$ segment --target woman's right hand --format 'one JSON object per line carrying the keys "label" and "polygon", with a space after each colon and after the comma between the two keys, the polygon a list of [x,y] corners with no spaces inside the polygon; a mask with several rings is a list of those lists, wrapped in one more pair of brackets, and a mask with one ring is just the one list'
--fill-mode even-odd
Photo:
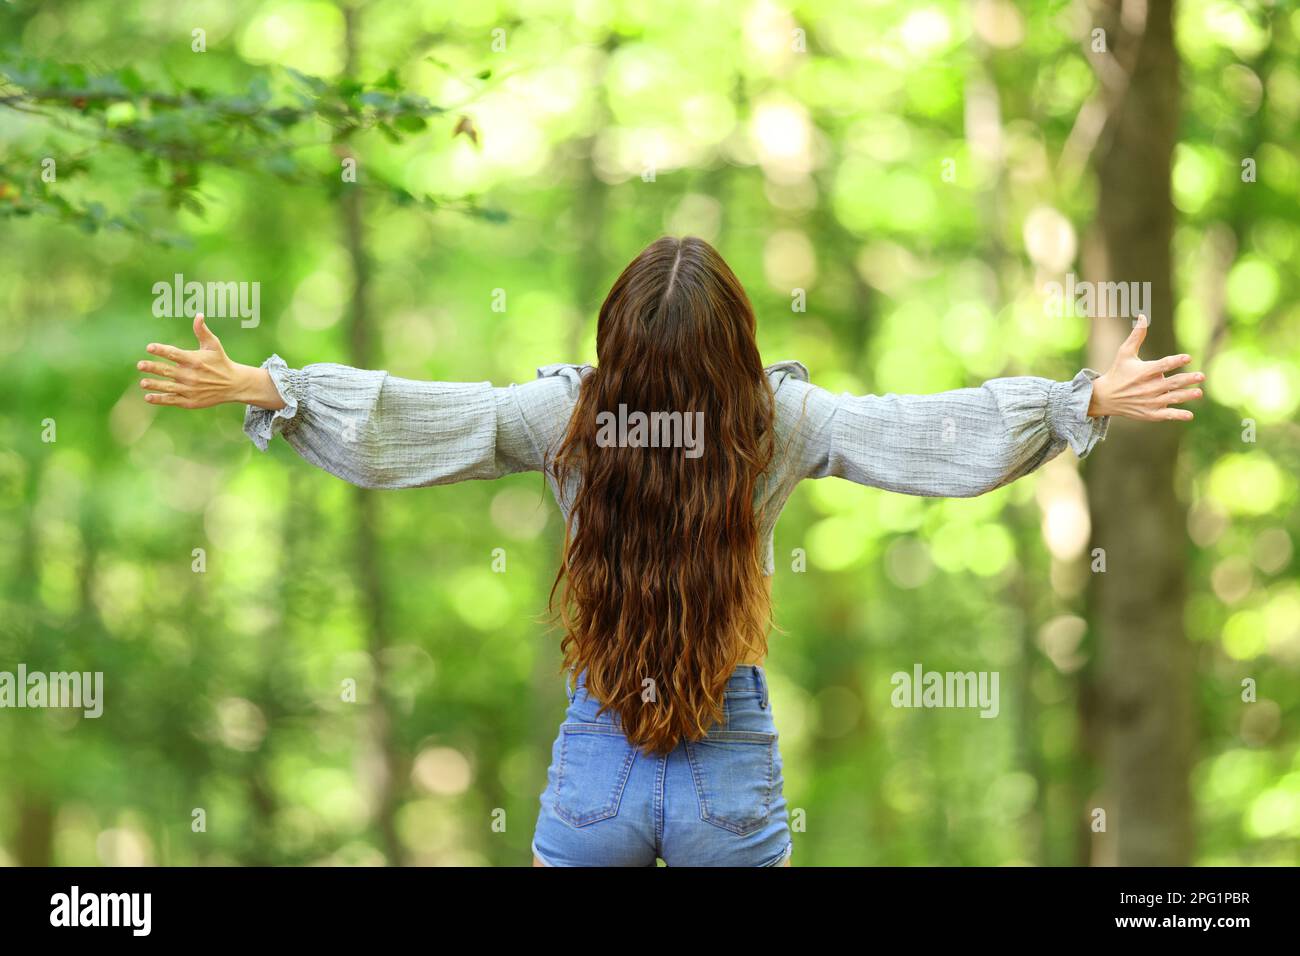
{"label": "woman's right hand", "polygon": [[1171,407],[1203,397],[1205,374],[1198,372],[1168,374],[1192,361],[1189,355],[1173,355],[1150,361],[1141,360],[1138,354],[1150,323],[1143,314],[1129,336],[1120,347],[1111,368],[1104,374],[1094,380],[1088,413],[1089,417],[1115,416],[1144,421],[1190,421],[1194,418],[1192,411]]}
{"label": "woman's right hand", "polygon": [[200,348],[189,351],[158,343],[150,343],[147,352],[176,364],[165,364],[160,361],[139,361],[137,370],[163,377],[141,379],[140,386],[148,392],[144,399],[153,404],[198,409],[229,402],[245,403],[272,410],[283,408],[284,404],[267,370],[234,363],[227,355],[219,340],[205,324],[204,315],[196,315],[193,327]]}

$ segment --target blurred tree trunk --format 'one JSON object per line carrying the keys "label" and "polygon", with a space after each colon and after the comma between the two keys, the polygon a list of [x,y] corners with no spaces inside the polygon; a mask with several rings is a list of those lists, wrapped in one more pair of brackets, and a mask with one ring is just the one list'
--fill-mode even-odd
{"label": "blurred tree trunk", "polygon": [[[1123,865],[1186,865],[1192,860],[1192,828],[1189,777],[1193,754],[1192,655],[1182,626],[1186,594],[1185,508],[1175,493],[1175,471],[1182,427],[1175,424],[1114,421],[1106,443],[1086,469],[1094,548],[1105,549],[1106,573],[1093,573],[1090,599],[1100,644],[1094,694],[1108,832],[1093,843],[1093,862]],[[1134,3],[1109,0],[1101,12],[1112,59],[1100,72],[1109,102],[1107,122],[1095,154],[1099,185],[1096,233],[1084,268],[1093,281],[1150,282],[1150,327],[1141,357],[1148,359],[1178,352],[1173,329],[1171,162],[1179,115],[1178,62],[1173,39],[1173,0],[1148,0],[1144,25]],[[1104,369],[1131,324],[1111,315],[1093,319],[1092,362]]]}
{"label": "blurred tree trunk", "polygon": [[[393,708],[387,692],[386,669],[387,630],[386,597],[381,570],[382,560],[377,526],[379,509],[376,491],[354,487],[354,553],[361,597],[361,616],[366,628],[367,648],[374,667],[374,700],[368,712],[369,751],[363,760],[371,776],[374,798],[374,822],[378,830],[381,846],[389,865],[401,865],[405,859],[404,848],[396,829],[396,813],[400,798],[400,757],[394,733]],[[353,276],[353,288],[349,309],[352,364],[360,368],[372,368],[373,351],[368,299],[371,265],[366,247],[365,222],[361,190],[355,186],[344,190],[341,202],[342,227]],[[356,75],[358,34],[358,9],[344,4],[345,34],[345,76]]]}
{"label": "blurred tree trunk", "polygon": [[42,793],[30,790],[21,790],[14,798],[18,829],[14,845],[16,865],[22,867],[47,867],[53,865],[53,846],[56,816],[54,804]]}
{"label": "blurred tree trunk", "polygon": [[[16,833],[11,837],[15,864],[24,867],[44,867],[53,865],[57,806],[43,780],[29,771],[20,775],[18,768],[33,768],[39,765],[31,754],[35,733],[8,734],[2,742],[6,745],[0,752],[0,763],[12,808],[10,816],[16,823]],[[5,605],[22,609],[16,620],[7,623],[6,630],[18,635],[13,658],[32,660],[47,656],[48,648],[43,647],[45,636],[45,610],[41,600],[39,587],[42,544],[35,518],[37,501],[44,476],[43,458],[32,456],[33,464],[25,489],[21,538],[11,589],[7,589]],[[4,668],[14,668],[14,660],[6,660]],[[10,650],[7,645],[4,649],[7,657]]]}

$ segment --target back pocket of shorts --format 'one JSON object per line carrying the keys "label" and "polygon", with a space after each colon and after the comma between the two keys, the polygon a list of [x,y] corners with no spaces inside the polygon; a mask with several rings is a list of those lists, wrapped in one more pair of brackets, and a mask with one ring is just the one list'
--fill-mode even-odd
{"label": "back pocket of shorts", "polygon": [[574,722],[563,724],[559,770],[557,775],[555,809],[557,815],[572,826],[581,827],[614,817],[617,813],[635,756],[635,751],[620,731],[608,724]]}
{"label": "back pocket of shorts", "polygon": [[700,741],[686,743],[686,750],[696,787],[702,820],[741,835],[752,833],[766,824],[770,817],[775,774],[776,733],[743,731],[714,731]]}

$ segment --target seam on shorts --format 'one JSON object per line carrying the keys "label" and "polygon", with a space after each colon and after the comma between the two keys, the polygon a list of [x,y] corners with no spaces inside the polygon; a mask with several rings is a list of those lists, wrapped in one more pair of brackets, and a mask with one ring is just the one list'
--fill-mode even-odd
{"label": "seam on shorts", "polygon": [[545,867],[550,868],[560,868],[549,860],[548,858],[538,850],[535,840],[531,845],[532,851],[536,858],[542,862]]}
{"label": "seam on shorts", "polygon": [[662,849],[665,825],[665,811],[666,796],[665,791],[666,767],[669,755],[661,755],[658,760],[658,765],[655,784],[654,807],[654,825],[655,849],[657,855]]}
{"label": "seam on shorts", "polygon": [[776,857],[766,862],[759,864],[760,867],[773,867],[778,866],[783,863],[786,859],[792,855],[792,840],[785,847]]}

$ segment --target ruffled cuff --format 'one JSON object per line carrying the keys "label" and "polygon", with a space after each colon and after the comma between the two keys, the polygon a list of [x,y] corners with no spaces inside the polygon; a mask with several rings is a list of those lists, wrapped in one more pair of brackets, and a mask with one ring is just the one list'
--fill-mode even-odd
{"label": "ruffled cuff", "polygon": [[273,411],[250,405],[245,410],[244,431],[259,449],[265,451],[274,435],[288,432],[297,423],[299,407],[306,397],[308,381],[305,371],[289,368],[277,354],[273,354],[259,366],[267,370],[284,404],[283,408]]}
{"label": "ruffled cuff", "polygon": [[1105,439],[1108,430],[1109,416],[1091,418],[1087,413],[1093,390],[1093,382],[1101,373],[1084,367],[1071,381],[1053,383],[1049,403],[1049,423],[1054,437],[1067,442],[1077,457],[1081,459],[1087,456],[1097,443]]}

